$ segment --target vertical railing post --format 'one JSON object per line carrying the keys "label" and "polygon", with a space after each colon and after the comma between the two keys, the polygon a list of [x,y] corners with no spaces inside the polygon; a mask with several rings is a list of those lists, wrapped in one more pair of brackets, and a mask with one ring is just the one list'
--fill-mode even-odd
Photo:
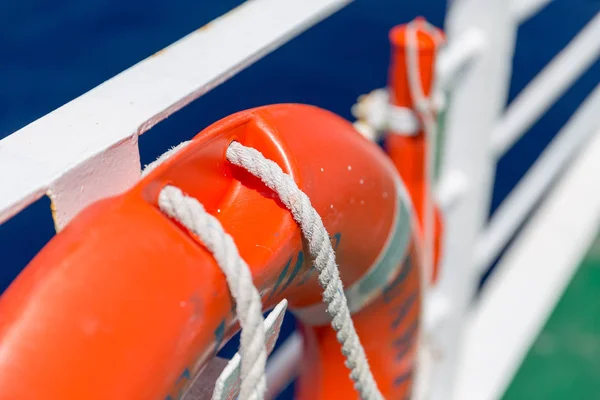
{"label": "vertical railing post", "polygon": [[449,44],[471,29],[476,29],[484,35],[485,47],[456,84],[449,98],[445,129],[445,145],[441,180],[460,177],[464,184],[459,198],[445,213],[445,235],[443,247],[443,261],[439,283],[431,291],[426,312],[429,316],[426,328],[435,355],[429,374],[426,398],[432,400],[447,400],[452,398],[453,384],[460,361],[461,339],[470,306],[481,275],[474,267],[475,246],[488,214],[495,170],[495,161],[490,148],[490,135],[505,106],[510,79],[516,31],[516,24],[510,13],[509,4],[506,0],[452,0],[448,11],[445,29]]}

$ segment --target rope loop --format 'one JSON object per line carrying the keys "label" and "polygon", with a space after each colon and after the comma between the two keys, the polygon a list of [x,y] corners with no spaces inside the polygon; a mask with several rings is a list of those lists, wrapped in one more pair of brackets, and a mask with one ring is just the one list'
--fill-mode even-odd
{"label": "rope loop", "polygon": [[[308,250],[318,274],[318,281],[323,290],[323,299],[327,306],[327,311],[332,317],[331,325],[335,331],[355,388],[363,400],[383,400],[369,366],[365,353],[355,329],[344,292],[329,235],[321,219],[305,193],[300,190],[292,178],[288,175],[274,162],[265,158],[259,151],[234,141],[227,149],[226,157],[229,162],[246,170],[258,178],[277,194],[282,202],[292,214],[308,243]],[[205,210],[198,200],[187,195],[174,186],[166,186],[160,192],[158,202],[161,211],[181,224],[200,240],[212,254],[225,276],[229,289],[234,300],[242,332],[240,342],[241,372],[240,399],[263,400],[266,390],[265,370],[267,355],[262,304],[258,290],[254,285],[249,267],[240,256],[232,237],[225,232],[219,221]],[[144,174],[175,154],[191,142],[185,142],[170,150],[146,167]]]}

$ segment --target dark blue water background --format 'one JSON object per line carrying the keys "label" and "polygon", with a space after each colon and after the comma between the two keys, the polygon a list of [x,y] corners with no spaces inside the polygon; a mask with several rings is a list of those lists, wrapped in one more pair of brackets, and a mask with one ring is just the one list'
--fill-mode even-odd
{"label": "dark blue water background", "polygon": [[[242,0],[83,0],[44,1],[40,0],[0,0],[0,139],[78,96],[239,4]],[[443,26],[445,2],[437,0],[359,0],[292,41],[143,135],[140,140],[142,163],[146,164],[169,147],[189,138],[212,122],[239,110],[268,103],[299,102],[314,104],[350,118],[350,108],[358,95],[385,85],[388,54],[387,32],[394,25],[422,15],[438,26]],[[510,91],[510,100],[600,10],[600,0],[556,0],[547,9],[520,27]],[[596,63],[550,110],[541,120],[499,163],[492,210],[498,205],[580,103],[600,79],[600,64]],[[45,197],[0,227],[0,293],[54,233],[47,201]],[[282,336],[287,336],[293,328],[293,318],[287,318]],[[235,343],[222,352],[231,355],[235,348]],[[291,398],[289,389],[281,398]]]}

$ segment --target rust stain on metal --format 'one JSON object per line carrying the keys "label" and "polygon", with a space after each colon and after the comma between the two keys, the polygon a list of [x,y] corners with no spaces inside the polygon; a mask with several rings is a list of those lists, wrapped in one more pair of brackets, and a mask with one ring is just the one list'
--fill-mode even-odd
{"label": "rust stain on metal", "polygon": [[[236,12],[243,8],[247,3],[243,4],[230,10],[224,14],[217,18],[209,22],[195,30],[194,33],[204,32],[210,29],[215,23],[232,15]],[[160,55],[169,48],[169,46],[165,48],[158,51],[150,56],[149,58],[153,58]]]}
{"label": "rust stain on metal", "polygon": [[53,221],[56,234],[57,233],[59,232],[59,226],[57,216],[57,208],[52,194],[47,192],[46,196],[50,199],[50,208],[51,214]]}
{"label": "rust stain on metal", "polygon": [[213,24],[213,22],[212,21],[197,29],[196,32],[201,32],[209,29]]}
{"label": "rust stain on metal", "polygon": [[232,15],[240,10],[245,6],[249,3],[248,2],[241,5],[230,10],[224,14],[223,14],[217,18],[209,22],[203,26],[197,29],[196,32],[201,32],[210,29],[214,23],[226,18]]}
{"label": "rust stain on metal", "polygon": [[167,50],[168,47],[164,48],[151,55],[150,58],[152,58],[160,55]]}

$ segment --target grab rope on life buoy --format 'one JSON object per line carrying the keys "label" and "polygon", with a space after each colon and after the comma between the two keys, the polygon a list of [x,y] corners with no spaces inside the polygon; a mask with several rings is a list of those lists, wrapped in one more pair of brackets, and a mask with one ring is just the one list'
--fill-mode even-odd
{"label": "grab rope on life buoy", "polygon": [[[376,400],[383,399],[370,369],[365,353],[353,324],[329,235],[319,215],[312,206],[309,198],[275,162],[267,159],[257,150],[232,142],[227,149],[226,156],[231,163],[245,169],[258,178],[274,191],[292,214],[308,243],[308,249],[319,275],[318,280],[323,290],[323,299],[332,318],[331,325],[335,331],[356,389],[363,400]],[[262,400],[266,390],[265,370],[267,354],[265,343],[266,339],[259,292],[252,282],[252,276],[247,265],[240,256],[233,240],[225,231],[217,219],[205,211],[204,207],[194,198],[186,195],[179,189],[170,185],[164,187],[159,194],[158,205],[163,212],[181,224],[198,237],[211,252],[226,277],[229,289],[237,305],[237,312],[241,327],[240,351],[242,371],[241,375],[240,398]],[[148,171],[186,146],[190,142],[183,142],[147,167]],[[219,398],[218,393],[214,393],[212,398]]]}

